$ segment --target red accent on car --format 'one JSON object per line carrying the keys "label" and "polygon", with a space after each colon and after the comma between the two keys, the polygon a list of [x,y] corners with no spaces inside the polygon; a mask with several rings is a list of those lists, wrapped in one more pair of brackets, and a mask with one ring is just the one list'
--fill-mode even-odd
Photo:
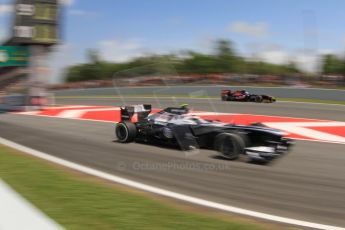
{"label": "red accent on car", "polygon": [[222,90],[221,92],[221,96],[224,96],[229,94],[232,92],[229,90]]}

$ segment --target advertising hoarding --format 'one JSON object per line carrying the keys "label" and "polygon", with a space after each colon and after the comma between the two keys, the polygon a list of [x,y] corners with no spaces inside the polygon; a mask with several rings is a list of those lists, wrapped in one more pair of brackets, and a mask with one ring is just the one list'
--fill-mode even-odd
{"label": "advertising hoarding", "polygon": [[27,47],[7,46],[0,46],[0,67],[15,66],[27,66],[29,62],[29,51]]}
{"label": "advertising hoarding", "polygon": [[60,9],[59,4],[57,0],[17,0],[15,4],[15,18],[13,28],[12,41],[17,44],[40,45],[51,45],[59,43],[60,37]]}

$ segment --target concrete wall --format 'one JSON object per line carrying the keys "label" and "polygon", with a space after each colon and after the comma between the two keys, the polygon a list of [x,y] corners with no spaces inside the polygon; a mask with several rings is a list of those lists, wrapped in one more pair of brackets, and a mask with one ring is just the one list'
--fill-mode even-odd
{"label": "concrete wall", "polygon": [[310,88],[303,89],[299,88],[273,87],[247,87],[243,86],[239,87],[219,86],[173,86],[165,87],[132,87],[110,88],[79,89],[75,89],[55,91],[55,96],[84,96],[107,95],[156,95],[195,95],[216,96],[220,96],[220,89],[229,89],[231,90],[246,89],[250,92],[256,94],[266,94],[274,96],[278,98],[299,98],[323,100],[330,100],[345,101],[345,90],[318,89]]}

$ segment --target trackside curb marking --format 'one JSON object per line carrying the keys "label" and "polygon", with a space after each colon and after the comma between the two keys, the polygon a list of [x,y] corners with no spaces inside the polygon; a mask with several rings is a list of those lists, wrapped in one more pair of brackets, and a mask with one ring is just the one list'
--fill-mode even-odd
{"label": "trackside curb marking", "polygon": [[21,196],[9,186],[4,182],[0,178],[0,216],[2,217],[0,223],[0,229],[3,230],[27,229],[44,230],[63,230],[64,228],[60,226]]}
{"label": "trackside curb marking", "polygon": [[304,227],[326,230],[345,230],[345,228],[328,225],[321,224],[299,220],[253,211],[231,206],[202,199],[174,192],[127,179],[107,173],[91,168],[69,161],[41,152],[19,144],[0,137],[0,144],[2,144],[33,156],[58,164],[83,173],[104,179],[113,182],[121,184],[138,189],[164,196],[199,205],[224,211],[272,221]]}
{"label": "trackside curb marking", "polygon": [[[271,128],[282,130],[288,133],[288,137],[293,139],[311,141],[316,141],[330,143],[345,144],[345,134],[342,127],[345,127],[345,122],[322,120],[303,118],[285,117],[266,115],[243,114],[197,111],[191,111],[189,114],[193,116],[199,116],[205,119],[212,120],[217,120],[226,123],[234,123],[242,125],[249,125],[255,122],[260,122]],[[96,106],[85,106],[83,107],[73,107],[70,109],[61,109],[58,107],[50,108],[46,110],[30,112],[20,112],[15,114],[38,116],[44,116],[56,118],[60,118],[106,122],[110,122],[117,123],[120,119],[120,112],[119,114],[120,107],[110,107],[106,106],[102,107]],[[323,127],[327,129],[316,130],[318,127]]]}
{"label": "trackside curb marking", "polygon": [[89,109],[71,110],[67,110],[59,113],[57,116],[63,118],[78,118],[82,117],[85,113],[89,112],[104,111],[118,111],[121,109],[119,108],[97,108],[95,109],[91,108]]}

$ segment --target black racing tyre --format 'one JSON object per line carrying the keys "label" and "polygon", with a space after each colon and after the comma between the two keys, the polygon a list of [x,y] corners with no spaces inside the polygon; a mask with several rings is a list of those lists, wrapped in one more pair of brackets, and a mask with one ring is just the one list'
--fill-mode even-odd
{"label": "black racing tyre", "polygon": [[239,135],[232,133],[221,133],[216,136],[215,141],[215,149],[220,152],[223,156],[224,157],[229,160],[234,160],[238,159],[240,155],[244,153],[245,144],[243,139]]}
{"label": "black racing tyre", "polygon": [[263,100],[262,96],[256,96],[255,98],[255,102],[258,103],[264,102],[263,101]]}
{"label": "black racing tyre", "polygon": [[115,134],[118,140],[118,142],[125,143],[133,142],[135,139],[137,135],[137,129],[134,123],[133,123],[129,121],[122,121],[117,124],[115,128]]}
{"label": "black racing tyre", "polygon": [[265,103],[272,103],[272,99],[268,97],[263,97],[262,102]]}
{"label": "black racing tyre", "polygon": [[226,96],[222,96],[221,99],[223,101],[227,101],[228,97]]}
{"label": "black racing tyre", "polygon": [[237,134],[243,141],[244,145],[244,147],[250,147],[251,145],[251,141],[247,134],[239,132],[235,134]]}

